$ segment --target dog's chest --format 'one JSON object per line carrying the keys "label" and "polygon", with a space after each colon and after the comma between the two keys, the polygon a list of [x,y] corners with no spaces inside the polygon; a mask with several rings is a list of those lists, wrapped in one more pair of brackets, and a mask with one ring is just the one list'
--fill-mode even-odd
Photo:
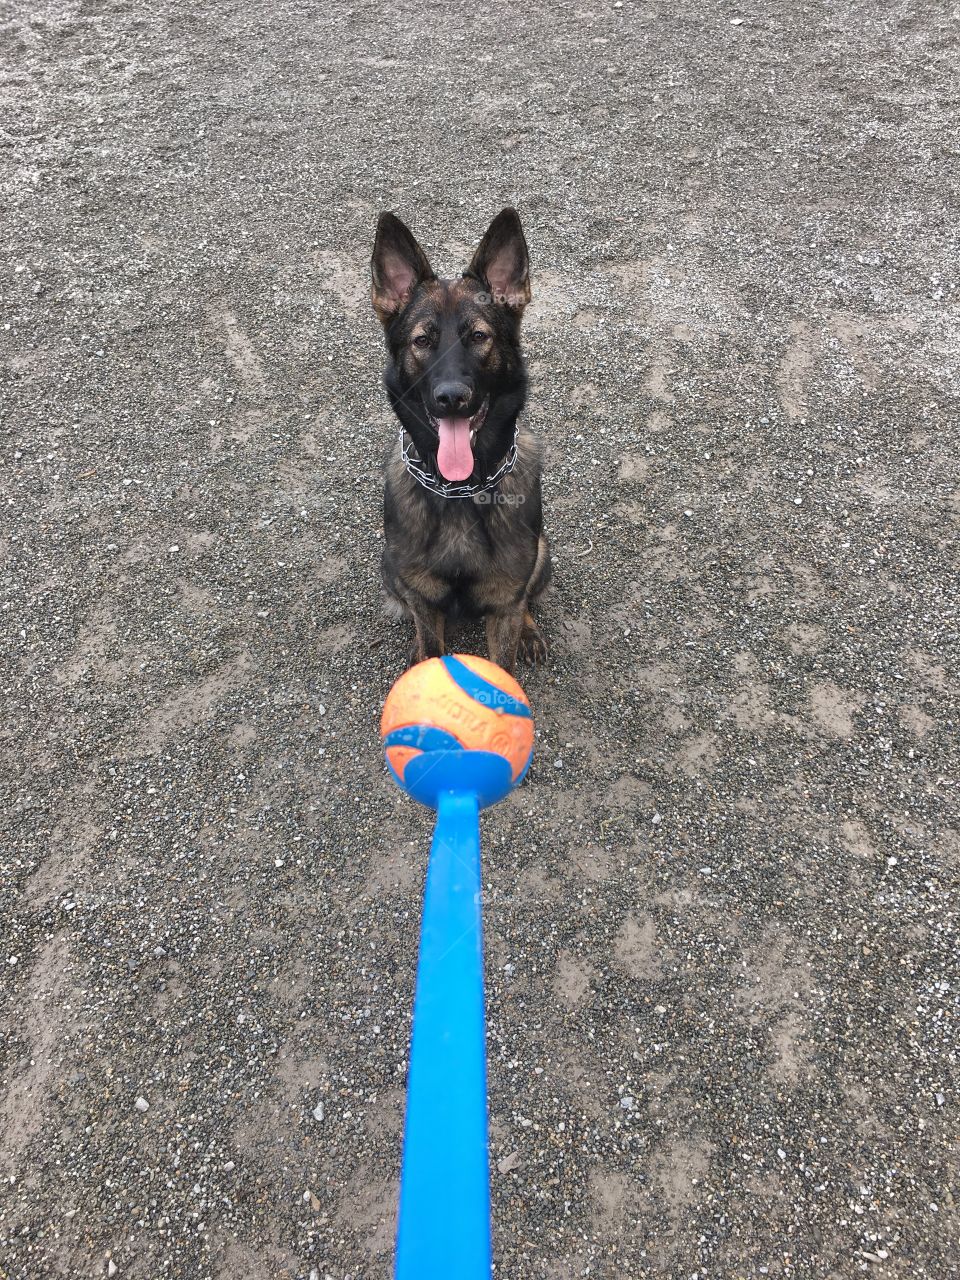
{"label": "dog's chest", "polygon": [[492,570],[496,540],[488,526],[489,513],[469,499],[448,500],[444,508],[429,521],[422,524],[412,540],[411,550],[416,559],[429,566],[436,576],[449,580],[464,578],[483,578]]}
{"label": "dog's chest", "polygon": [[406,471],[401,459],[396,457],[388,464],[385,495],[386,574],[395,574],[400,584],[447,612],[482,613],[499,608],[510,601],[529,578],[536,560],[539,531],[528,517],[527,492],[520,467],[516,468],[497,489],[468,498],[441,498],[420,486]]}

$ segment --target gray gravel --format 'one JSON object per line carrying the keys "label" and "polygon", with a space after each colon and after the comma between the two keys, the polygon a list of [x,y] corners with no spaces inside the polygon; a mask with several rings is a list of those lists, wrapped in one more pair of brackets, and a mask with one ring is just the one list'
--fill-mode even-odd
{"label": "gray gravel", "polygon": [[493,1182],[497,1276],[527,1278],[957,1276],[958,754],[958,15],[955,3],[815,3],[420,6],[16,0],[3,11],[2,66],[2,599],[4,712],[0,868],[0,1276],[363,1280],[389,1275],[419,905],[430,822],[384,775],[376,731],[381,701],[403,664],[408,635],[381,617],[378,587],[380,456],[393,431],[380,386],[381,336],[366,299],[366,266],[378,210],[396,209],[446,272],[461,268],[490,218],[505,202],[520,208],[533,258],[530,421],[547,442],[546,505],[558,576],[542,612],[553,661],[522,676],[538,718],[537,760],[524,787],[484,820]]}

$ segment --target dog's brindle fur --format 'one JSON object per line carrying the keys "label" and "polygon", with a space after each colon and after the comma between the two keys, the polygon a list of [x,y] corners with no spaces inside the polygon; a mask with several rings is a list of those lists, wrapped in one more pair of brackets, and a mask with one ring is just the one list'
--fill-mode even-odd
{"label": "dog's brindle fur", "polygon": [[[411,232],[391,213],[381,215],[372,259],[373,305],[385,328],[389,358],[384,380],[392,407],[414,444],[422,466],[443,481],[437,466],[438,432],[433,420],[449,413],[451,387],[460,417],[474,417],[487,406],[475,438],[473,483],[495,474],[512,445],[517,418],[525,403],[527,378],[519,343],[520,318],[530,295],[527,251],[518,215],[507,208],[495,218],[461,280],[438,280]],[[406,470],[398,442],[386,462],[383,576],[388,602],[413,618],[416,633],[411,662],[444,654],[445,622],[463,615],[485,617],[489,658],[512,672],[517,654],[529,661],[543,661],[547,648],[529,608],[550,581],[551,563],[542,525],[540,448],[533,436],[521,425],[515,465],[492,492],[465,498],[445,498],[426,489]]]}

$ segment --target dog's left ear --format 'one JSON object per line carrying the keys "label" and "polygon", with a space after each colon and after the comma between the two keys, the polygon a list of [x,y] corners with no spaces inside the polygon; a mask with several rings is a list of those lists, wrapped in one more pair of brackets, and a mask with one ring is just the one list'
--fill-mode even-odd
{"label": "dog's left ear", "polygon": [[483,238],[465,274],[485,284],[493,299],[519,314],[531,299],[528,251],[519,216],[515,209],[509,207],[503,209],[493,220]]}

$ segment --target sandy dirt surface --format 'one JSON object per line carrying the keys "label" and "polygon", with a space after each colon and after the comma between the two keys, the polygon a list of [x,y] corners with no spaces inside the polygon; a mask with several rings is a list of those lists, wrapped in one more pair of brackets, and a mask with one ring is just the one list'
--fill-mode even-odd
{"label": "sandy dirt surface", "polygon": [[558,573],[540,614],[554,652],[546,670],[520,673],[538,716],[537,760],[524,787],[484,819],[495,1272],[502,1279],[944,1278],[957,1275],[958,777],[959,12],[955,2],[444,5],[16,0],[2,9],[0,324],[3,765],[0,861],[0,1276],[10,1280],[116,1275],[119,1280],[376,1280],[390,1273],[413,972],[430,820],[385,777],[377,736],[379,706],[404,662],[409,636],[379,609],[380,458],[394,431],[380,385],[382,337],[365,295],[374,223],[382,207],[400,213],[446,273],[461,269],[494,212],[515,202],[532,246],[534,303],[524,324],[533,385],[528,419],[547,445],[545,502]]}

